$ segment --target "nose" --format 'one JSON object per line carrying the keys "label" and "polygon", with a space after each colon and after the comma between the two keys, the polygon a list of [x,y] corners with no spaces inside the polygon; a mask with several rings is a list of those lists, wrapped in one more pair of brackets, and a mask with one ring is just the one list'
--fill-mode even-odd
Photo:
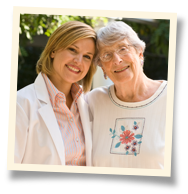
{"label": "nose", "polygon": [[117,65],[118,65],[122,62],[122,58],[115,52],[113,54],[113,63]]}
{"label": "nose", "polygon": [[74,61],[75,63],[80,64],[81,64],[82,60],[82,58],[83,58],[81,54],[79,54],[75,56]]}

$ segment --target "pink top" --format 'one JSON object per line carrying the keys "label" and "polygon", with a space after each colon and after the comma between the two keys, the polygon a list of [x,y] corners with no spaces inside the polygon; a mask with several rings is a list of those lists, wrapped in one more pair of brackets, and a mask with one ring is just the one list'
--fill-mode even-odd
{"label": "pink top", "polygon": [[72,96],[73,98],[73,102],[70,109],[67,107],[66,103],[66,99],[65,95],[56,88],[50,80],[45,74],[42,74],[46,84],[50,99],[53,108],[62,136],[65,148],[65,161],[66,165],[71,165],[84,166],[86,165],[85,146],[85,142],[83,130],[79,112],[77,105],[77,100],[82,93],[82,88],[76,83],[72,84],[71,91]]}

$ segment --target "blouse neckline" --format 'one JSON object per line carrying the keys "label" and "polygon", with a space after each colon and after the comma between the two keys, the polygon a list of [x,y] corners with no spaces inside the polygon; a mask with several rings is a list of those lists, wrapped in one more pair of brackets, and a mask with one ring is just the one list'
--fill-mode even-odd
{"label": "blouse neckline", "polygon": [[152,96],[145,100],[138,102],[126,102],[122,101],[119,99],[117,97],[115,93],[115,88],[114,84],[108,87],[108,94],[111,100],[115,105],[120,107],[121,108],[133,109],[142,108],[151,104],[159,98],[159,97],[163,92],[167,86],[167,81],[163,80],[162,81],[162,82],[158,89],[156,91]]}

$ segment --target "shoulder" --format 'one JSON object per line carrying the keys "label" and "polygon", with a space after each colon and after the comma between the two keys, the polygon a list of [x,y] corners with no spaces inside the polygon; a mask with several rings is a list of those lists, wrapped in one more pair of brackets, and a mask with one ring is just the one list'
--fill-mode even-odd
{"label": "shoulder", "polygon": [[161,93],[164,93],[162,94],[166,96],[167,94],[168,81],[164,80],[162,80],[161,83],[160,88],[159,86],[159,91],[160,89]]}
{"label": "shoulder", "polygon": [[97,101],[102,101],[104,98],[104,101],[107,97],[108,99],[108,90],[109,86],[102,86],[104,87],[99,87],[92,90],[86,94],[85,93],[85,97],[86,101],[90,104],[90,102],[94,102],[93,103]]}
{"label": "shoulder", "polygon": [[92,90],[88,93],[88,96],[101,95],[107,95],[108,94],[108,90],[109,86],[102,86],[104,87],[99,87]]}
{"label": "shoulder", "polygon": [[17,102],[20,106],[24,106],[24,105],[33,101],[36,101],[36,94],[34,86],[34,84],[31,84],[17,91]]}

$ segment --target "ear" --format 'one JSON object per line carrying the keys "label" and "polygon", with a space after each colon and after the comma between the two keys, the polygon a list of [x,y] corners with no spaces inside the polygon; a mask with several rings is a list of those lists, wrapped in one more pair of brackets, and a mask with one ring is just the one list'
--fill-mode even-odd
{"label": "ear", "polygon": [[51,55],[49,56],[52,58],[56,57],[55,56],[55,51],[52,51]]}
{"label": "ear", "polygon": [[144,59],[143,54],[142,50],[141,52],[140,50],[139,57],[142,61]]}
{"label": "ear", "polygon": [[103,67],[101,66],[100,66],[104,73],[105,73],[105,71]]}

